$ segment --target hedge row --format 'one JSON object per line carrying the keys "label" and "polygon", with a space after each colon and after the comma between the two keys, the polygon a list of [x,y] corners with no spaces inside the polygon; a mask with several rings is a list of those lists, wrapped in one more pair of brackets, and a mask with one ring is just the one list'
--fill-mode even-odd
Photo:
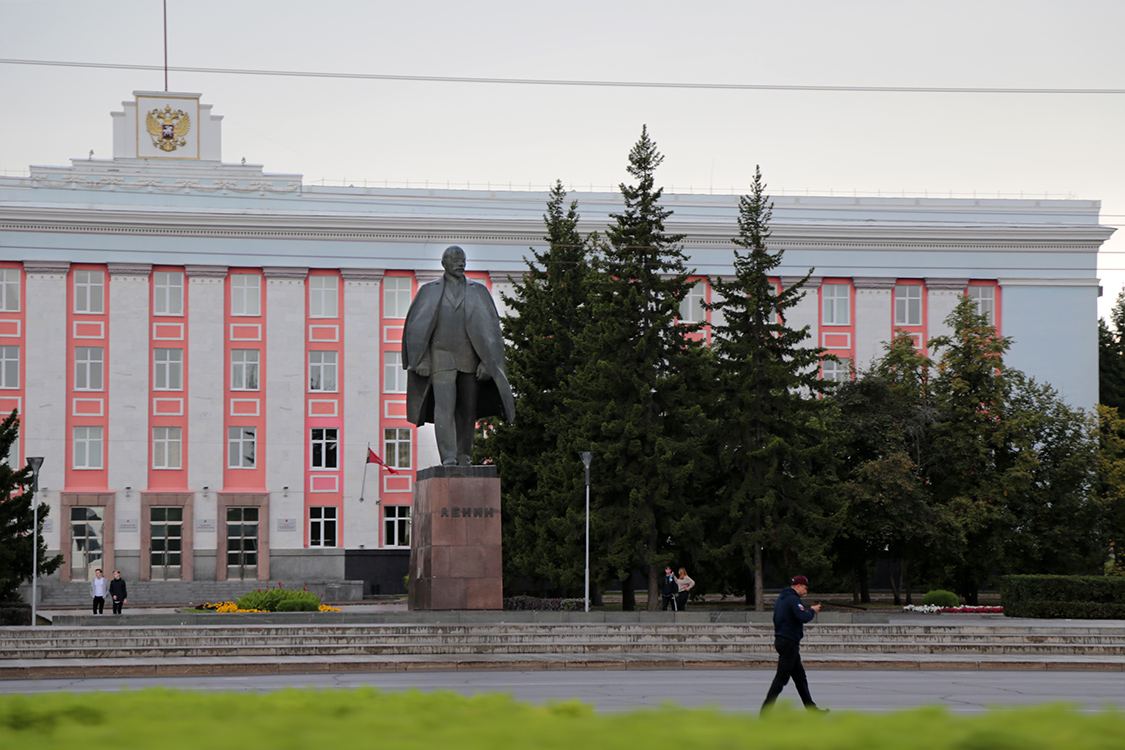
{"label": "hedge row", "polygon": [[31,625],[31,605],[27,603],[17,602],[0,603],[0,626],[26,626]]}
{"label": "hedge row", "polygon": [[1078,576],[1010,575],[1001,578],[1001,602],[1006,616],[1017,617],[1078,619],[1125,619],[1125,578],[1105,576]]}
{"label": "hedge row", "polygon": [[546,598],[528,596],[504,597],[503,604],[504,610],[519,611],[578,611],[584,609],[584,600],[580,599]]}

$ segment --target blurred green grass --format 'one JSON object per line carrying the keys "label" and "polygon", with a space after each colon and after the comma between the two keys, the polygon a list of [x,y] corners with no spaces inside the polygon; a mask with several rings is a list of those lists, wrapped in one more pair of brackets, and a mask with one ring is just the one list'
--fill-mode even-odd
{"label": "blurred green grass", "polygon": [[505,694],[488,694],[466,697],[451,693],[383,693],[370,688],[350,690],[287,690],[259,693],[222,693],[151,689],[113,693],[59,693],[0,696],[0,748],[15,750],[132,750],[183,750],[353,748],[492,750],[542,748],[617,749],[684,748],[778,750],[811,747],[821,750],[1033,750],[1043,749],[1122,750],[1125,746],[1125,714],[1117,709],[1085,714],[1063,704],[996,710],[972,716],[953,715],[937,707],[885,714],[845,712],[816,716],[781,703],[767,719],[703,709],[684,710],[673,705],[621,714],[599,714],[576,700],[541,706],[518,703]]}

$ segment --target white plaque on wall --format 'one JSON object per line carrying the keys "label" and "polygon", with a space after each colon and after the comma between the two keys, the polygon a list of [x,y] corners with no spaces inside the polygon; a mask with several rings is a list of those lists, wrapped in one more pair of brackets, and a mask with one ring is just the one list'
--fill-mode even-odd
{"label": "white plaque on wall", "polygon": [[277,532],[297,532],[297,520],[294,518],[277,518]]}
{"label": "white plaque on wall", "polygon": [[199,533],[216,532],[216,523],[215,519],[199,518],[195,520],[195,531]]}

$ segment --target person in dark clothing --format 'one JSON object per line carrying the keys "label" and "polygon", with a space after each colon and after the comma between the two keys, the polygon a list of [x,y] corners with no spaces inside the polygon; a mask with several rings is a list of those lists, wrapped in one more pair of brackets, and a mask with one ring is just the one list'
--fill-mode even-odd
{"label": "person in dark clothing", "polygon": [[126,582],[121,576],[120,571],[114,571],[113,578],[109,583],[108,589],[112,602],[112,614],[122,614],[122,608],[127,598],[127,593]]}
{"label": "person in dark clothing", "polygon": [[676,597],[679,587],[675,576],[670,566],[666,566],[664,573],[664,577],[661,584],[662,602],[662,610],[667,610],[670,604],[676,610]]}
{"label": "person in dark clothing", "polygon": [[803,636],[803,625],[812,620],[821,608],[820,603],[806,609],[800,598],[808,593],[808,578],[796,575],[791,582],[791,586],[781,592],[774,604],[775,648],[779,656],[777,671],[761,709],[763,715],[770,709],[791,677],[804,705],[809,711],[828,711],[817,707],[811,696],[800,656],[800,642]]}

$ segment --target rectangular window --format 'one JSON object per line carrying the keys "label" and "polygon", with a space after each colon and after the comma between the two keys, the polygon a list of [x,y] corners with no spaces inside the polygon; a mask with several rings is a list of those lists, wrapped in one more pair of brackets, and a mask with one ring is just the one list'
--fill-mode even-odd
{"label": "rectangular window", "polygon": [[336,318],[338,306],[338,280],[336,276],[312,275],[309,279],[309,317],[314,318]]}
{"label": "rectangular window", "polygon": [[153,386],[154,390],[183,390],[183,350],[179,348],[155,348],[154,353],[154,381]]}
{"label": "rectangular window", "polygon": [[231,316],[260,316],[260,277],[255,274],[231,274]]}
{"label": "rectangular window", "polygon": [[153,427],[153,469],[182,469],[182,427]]}
{"label": "rectangular window", "polygon": [[310,547],[337,547],[337,508],[325,506],[311,506],[309,510],[310,534]]}
{"label": "rectangular window", "polygon": [[20,308],[20,269],[8,268],[0,269],[0,311],[9,312],[18,312]]}
{"label": "rectangular window", "polygon": [[846,358],[840,358],[838,362],[826,359],[822,361],[822,379],[826,381],[845,382],[850,381],[851,377],[850,368],[850,360]]}
{"label": "rectangular window", "polygon": [[75,313],[82,314],[99,314],[104,313],[104,275],[102,271],[88,270],[75,270],[74,275],[74,287]]}
{"label": "rectangular window", "polygon": [[99,469],[103,468],[102,456],[103,452],[103,428],[99,426],[75,426],[73,430],[73,449],[74,469]]}
{"label": "rectangular window", "polygon": [[184,289],[184,274],[180,272],[153,272],[154,296],[154,315],[183,316]]}
{"label": "rectangular window", "polygon": [[231,390],[248,390],[255,391],[259,389],[259,350],[254,349],[250,350],[231,350]]}
{"label": "rectangular window", "polygon": [[401,352],[384,352],[384,370],[383,393],[406,393],[407,372],[402,368],[402,361]]}
{"label": "rectangular window", "polygon": [[338,428],[311,428],[311,448],[310,452],[312,469],[338,469]]}
{"label": "rectangular window", "polygon": [[995,325],[995,288],[991,286],[969,286],[967,292],[968,296],[975,303],[977,314],[985,316],[986,320],[989,325]]}
{"label": "rectangular window", "polygon": [[320,392],[337,392],[337,351],[309,351],[309,390]]}
{"label": "rectangular window", "polygon": [[838,325],[843,326],[850,325],[849,284],[825,284],[821,286],[822,306],[822,324],[827,325]]}
{"label": "rectangular window", "polygon": [[398,276],[383,277],[384,298],[384,318],[405,318],[411,301],[411,289],[412,281],[410,277]]}
{"label": "rectangular window", "polygon": [[256,436],[256,427],[228,427],[228,468],[237,469],[250,469],[255,468]]}
{"label": "rectangular window", "polygon": [[75,347],[75,377],[74,384],[75,390],[99,391],[103,389],[103,347]]}
{"label": "rectangular window", "polygon": [[19,388],[19,346],[0,346],[0,388]]}
{"label": "rectangular window", "polygon": [[895,325],[912,326],[922,326],[922,287],[918,285],[900,285],[895,286],[894,294],[895,298]]}
{"label": "rectangular window", "polygon": [[386,428],[384,432],[384,459],[389,467],[399,469],[409,469],[411,465],[411,428]]}
{"label": "rectangular window", "polygon": [[705,283],[701,280],[695,282],[690,288],[687,294],[681,302],[679,315],[682,322],[687,323],[698,323],[705,322],[706,318],[703,306],[705,295]]}
{"label": "rectangular window", "polygon": [[410,543],[410,516],[411,506],[405,505],[384,505],[384,545],[388,547],[408,547]]}

